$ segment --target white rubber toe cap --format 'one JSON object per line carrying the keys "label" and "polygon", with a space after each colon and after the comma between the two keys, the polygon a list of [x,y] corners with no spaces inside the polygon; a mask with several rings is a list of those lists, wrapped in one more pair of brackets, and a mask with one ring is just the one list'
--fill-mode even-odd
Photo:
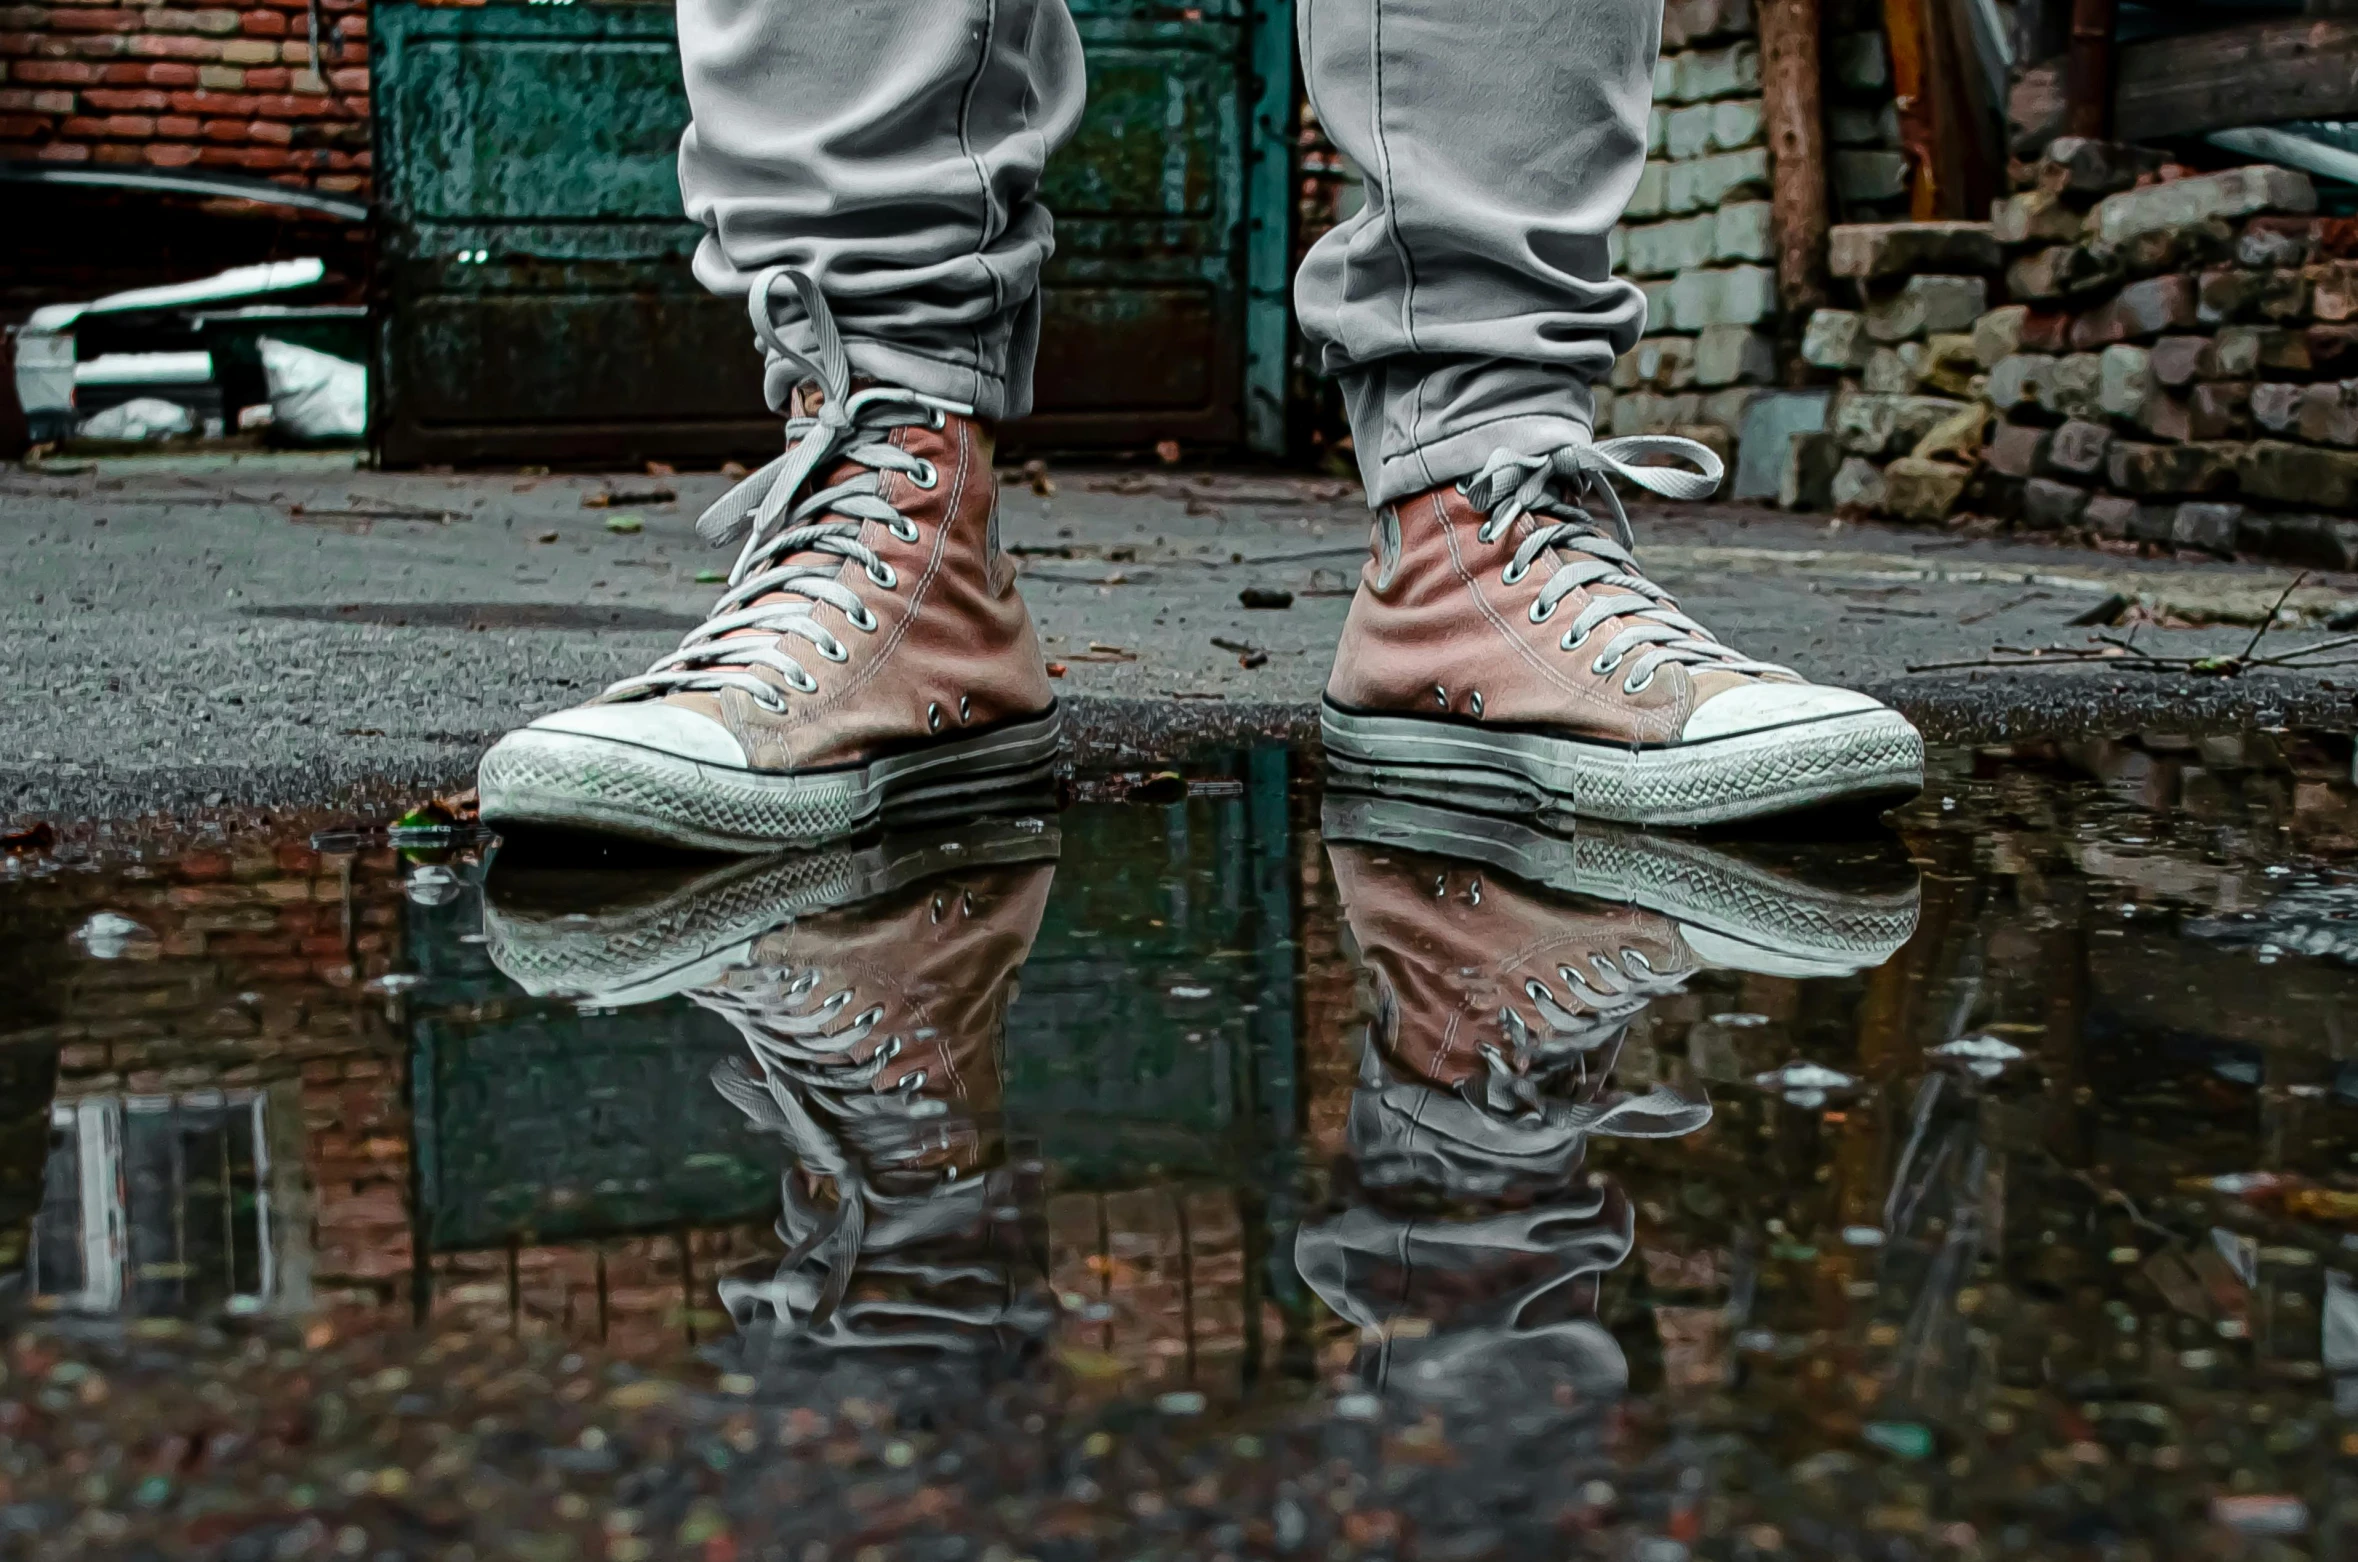
{"label": "white rubber toe cap", "polygon": [[1802,684],[1760,682],[1735,686],[1705,701],[1690,716],[1680,734],[1683,742],[1707,741],[1772,728],[1883,709],[1875,699],[1848,689]]}
{"label": "white rubber toe cap", "polygon": [[749,760],[738,740],[720,722],[683,707],[649,700],[624,703],[588,705],[560,711],[531,722],[527,731],[562,733],[618,741],[704,763],[746,768]]}

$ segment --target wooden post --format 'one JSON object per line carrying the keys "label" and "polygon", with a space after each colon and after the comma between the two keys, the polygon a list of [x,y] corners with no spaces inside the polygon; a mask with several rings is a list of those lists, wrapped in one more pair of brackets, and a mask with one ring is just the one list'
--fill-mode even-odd
{"label": "wooden post", "polygon": [[1760,0],[1757,12],[1763,62],[1764,115],[1772,160],[1772,220],[1780,299],[1788,318],[1801,317],[1825,301],[1824,272],[1828,222],[1827,159],[1821,103],[1819,0]]}
{"label": "wooden post", "polygon": [[2113,70],[2117,0],[2072,0],[2070,37],[2066,65],[2067,130],[2070,134],[2107,140],[2112,132],[2114,87]]}
{"label": "wooden post", "polygon": [[1884,0],[1883,13],[1891,60],[1895,107],[1903,150],[1911,171],[1910,210],[1911,220],[1924,221],[1938,217],[1945,194],[1939,172],[1926,17],[1922,0]]}

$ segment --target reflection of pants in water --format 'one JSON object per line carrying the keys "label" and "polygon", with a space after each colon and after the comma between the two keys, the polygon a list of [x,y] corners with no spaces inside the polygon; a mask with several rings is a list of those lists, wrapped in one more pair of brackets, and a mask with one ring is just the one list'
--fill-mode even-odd
{"label": "reflection of pants in water", "polygon": [[1001,1131],[1002,1046],[1014,975],[1032,948],[1055,870],[1044,864],[934,880],[877,901],[798,921],[759,940],[753,961],[689,996],[728,1020],[748,1042],[749,1059],[717,1069],[714,1084],[758,1126],[778,1136],[797,1165],[782,1178],[784,1257],[770,1274],[723,1279],[720,1296],[741,1327],[833,1344],[962,1351],[1042,1329],[1048,1315],[1041,1299],[1017,1294],[1010,1270],[1020,1247],[1001,1212],[1013,1202]]}
{"label": "reflection of pants in water", "polygon": [[1472,1406],[1569,1392],[1592,1407],[1621,1393],[1627,1370],[1619,1345],[1595,1318],[1598,1279],[1629,1256],[1634,1235],[1627,1202],[1608,1183],[1579,1175],[1592,1136],[1675,1137],[1708,1122],[1709,1106],[1660,1087],[1636,1098],[1613,1095],[1607,1077],[1623,1034],[1653,997],[1679,988],[1697,965],[1671,923],[1635,908],[1552,899],[1470,866],[1414,853],[1329,843],[1329,857],[1347,925],[1372,973],[1376,1002],[1349,1121],[1353,1205],[1301,1230],[1295,1260],[1310,1287],[1371,1342],[1370,1368],[1388,1389]]}
{"label": "reflection of pants in water", "polygon": [[[1383,503],[1475,471],[1497,447],[1531,454],[1586,440],[1593,416],[1589,388],[1636,339],[1645,319],[1640,290],[1611,276],[1606,241],[1642,170],[1661,6],[1638,0],[1299,0],[1299,31],[1307,90],[1327,131],[1364,173],[1367,206],[1316,244],[1295,284],[1300,320],[1324,370],[1342,380],[1371,500]],[[823,285],[857,371],[1006,417],[1029,411],[1040,314],[1038,275],[1053,246],[1051,216],[1038,197],[1043,163],[1077,124],[1085,94],[1079,38],[1063,0],[680,0],[679,37],[693,121],[680,147],[686,209],[708,229],[694,265],[714,290],[742,295],[762,267],[786,262]],[[774,405],[794,373],[780,359],[771,366]]]}

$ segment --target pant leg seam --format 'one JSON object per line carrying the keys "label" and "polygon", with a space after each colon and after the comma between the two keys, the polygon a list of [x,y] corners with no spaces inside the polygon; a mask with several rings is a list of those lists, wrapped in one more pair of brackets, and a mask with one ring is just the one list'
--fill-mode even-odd
{"label": "pant leg seam", "polygon": [[1384,123],[1384,79],[1382,45],[1382,0],[1370,0],[1371,15],[1370,40],[1372,86],[1371,101],[1371,127],[1379,156],[1385,206],[1385,229],[1404,276],[1400,324],[1410,352],[1422,352],[1414,328],[1413,298],[1416,286],[1415,263],[1399,224],[1393,161]]}
{"label": "pant leg seam", "polygon": [[[1386,232],[1402,271],[1401,331],[1410,353],[1422,353],[1415,327],[1415,308],[1418,283],[1415,262],[1399,219],[1399,188],[1385,125],[1385,84],[1382,36],[1384,0],[1370,0],[1371,129],[1381,164]],[[1421,377],[1410,399],[1409,443],[1412,449],[1420,443],[1425,387]]]}
{"label": "pant leg seam", "polygon": [[[1007,305],[1003,284],[995,269],[983,262],[991,241],[995,206],[988,170],[974,148],[971,124],[972,111],[983,80],[989,70],[996,37],[999,0],[980,0],[983,17],[977,60],[961,98],[958,131],[961,150],[977,175],[981,209],[972,257],[990,284],[994,306],[988,319],[995,321],[1004,316]],[[978,322],[972,331],[976,390],[981,386],[980,366],[987,358],[983,323]]]}

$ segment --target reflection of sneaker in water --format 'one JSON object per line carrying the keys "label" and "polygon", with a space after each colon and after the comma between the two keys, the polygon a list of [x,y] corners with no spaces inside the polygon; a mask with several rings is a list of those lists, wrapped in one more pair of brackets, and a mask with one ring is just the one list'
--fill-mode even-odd
{"label": "reflection of sneaker in water", "polygon": [[866,842],[725,862],[635,870],[561,868],[530,863],[504,850],[495,858],[485,891],[484,928],[491,958],[503,973],[535,996],[571,996],[611,1007],[656,1000],[715,979],[719,973],[747,962],[759,937],[789,921],[874,899],[938,874],[1007,864],[1054,863],[1060,851],[1059,828],[1052,815],[1018,815],[920,831],[894,832]]}
{"label": "reflection of sneaker in water", "polygon": [[1891,849],[1873,843],[1780,852],[1584,821],[1560,832],[1516,820],[1454,810],[1436,804],[1347,792],[1328,793],[1321,827],[1327,840],[1400,848],[1500,870],[1533,885],[1638,908],[1676,925],[1676,938],[1703,964],[1771,975],[1799,977],[1844,975],[1883,963],[1913,935],[1918,913],[1917,872]]}
{"label": "reflection of sneaker in water", "polygon": [[[1042,776],[1058,754],[1059,718],[1036,635],[998,540],[991,431],[965,408],[889,385],[853,385],[822,293],[804,277],[779,267],[759,277],[751,296],[753,324],[775,356],[809,374],[787,429],[789,450],[718,500],[697,525],[709,542],[740,544],[727,589],[704,624],[645,673],[616,684],[586,704],[544,716],[499,740],[480,765],[481,816],[492,825],[565,827],[702,850],[759,851],[849,836],[887,807],[930,795],[979,796]],[[780,278],[793,282],[821,346],[817,360],[802,357],[776,333],[770,295]]]}
{"label": "reflection of sneaker in water", "polygon": [[749,1055],[714,1072],[715,1087],[782,1146],[795,1165],[781,1180],[783,1260],[766,1272],[721,1280],[720,1299],[740,1324],[770,1338],[907,1349],[973,1349],[1008,1332],[1037,1333],[1049,1314],[1010,1278],[1022,1244],[1007,1232],[1013,1185],[1003,1162],[1002,1049],[1015,976],[1034,944],[1055,869],[1049,861],[944,871],[850,907],[804,915],[739,947],[739,959],[686,994],[739,1031]]}
{"label": "reflection of sneaker in water", "polygon": [[1371,975],[1376,1003],[1348,1121],[1350,1206],[1299,1231],[1294,1258],[1305,1281],[1368,1342],[1361,1363],[1376,1385],[1443,1408],[1483,1413],[1546,1406],[1588,1417],[1625,1390],[1628,1369],[1618,1342],[1597,1320],[1598,1278],[1628,1257],[1634,1239],[1629,1207],[1615,1187],[1580,1170],[1592,1138],[1677,1138],[1709,1123],[1710,1105],[1660,1085],[1639,1096],[1613,1091],[1610,1076],[1624,1034],[1654,998],[1678,991],[1703,963],[1667,917],[1629,903],[1555,896],[1487,866],[1401,845],[1402,819],[1339,811],[1330,797],[1326,845],[1345,922]]}
{"label": "reflection of sneaker in water", "polygon": [[1363,1180],[1380,1184],[1418,1183],[1485,1196],[1519,1185],[1560,1184],[1577,1167],[1591,1136],[1674,1138],[1708,1122],[1709,1106],[1661,1086],[1635,1098],[1611,1096],[1604,1089],[1623,1035],[1654,997],[1679,990],[1702,963],[1667,919],[1631,905],[1555,899],[1480,868],[1436,857],[1330,841],[1328,852],[1345,921],[1373,977],[1377,1005],[1351,1114],[1351,1138]]}

